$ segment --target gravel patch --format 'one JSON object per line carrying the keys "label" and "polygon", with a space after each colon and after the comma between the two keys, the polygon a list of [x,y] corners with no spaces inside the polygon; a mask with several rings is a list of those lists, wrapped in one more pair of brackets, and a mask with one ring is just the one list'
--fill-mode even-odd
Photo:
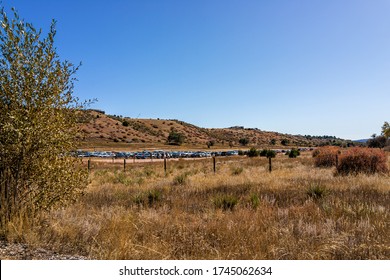
{"label": "gravel patch", "polygon": [[0,259],[3,260],[85,260],[89,259],[83,256],[59,254],[59,253],[41,248],[35,249],[29,248],[29,246],[25,244],[17,243],[9,243],[3,240],[0,240]]}

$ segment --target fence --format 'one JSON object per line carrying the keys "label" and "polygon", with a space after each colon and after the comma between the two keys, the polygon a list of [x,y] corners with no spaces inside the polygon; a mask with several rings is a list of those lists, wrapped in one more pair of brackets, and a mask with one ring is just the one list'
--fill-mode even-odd
{"label": "fence", "polygon": [[[117,163],[123,162],[123,171],[126,172],[127,165],[128,163],[126,158],[124,159],[114,159],[116,158],[108,159],[101,159],[95,158],[93,159],[95,162],[104,163],[114,163],[119,164]],[[167,158],[159,159],[152,159],[151,157],[150,161],[144,159],[140,160],[136,160],[135,156],[133,159],[133,164],[138,163],[159,162],[163,162],[163,167],[165,175],[167,175],[167,162],[168,162]],[[213,172],[216,173],[217,171],[217,161],[215,156],[211,157],[211,162]],[[92,159],[88,157],[87,164],[88,172],[91,172],[92,168]],[[268,168],[269,172],[272,172],[272,159],[273,158],[269,157],[268,164]],[[189,158],[185,160],[205,160],[210,159],[210,158]],[[179,160],[177,159],[169,159],[172,160]]]}

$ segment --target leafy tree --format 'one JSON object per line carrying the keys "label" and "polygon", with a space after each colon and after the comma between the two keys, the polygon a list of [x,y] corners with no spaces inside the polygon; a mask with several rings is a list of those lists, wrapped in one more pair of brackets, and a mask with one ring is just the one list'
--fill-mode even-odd
{"label": "leafy tree", "polygon": [[254,147],[250,148],[250,149],[247,154],[249,158],[250,157],[255,157],[259,156],[259,151]]}
{"label": "leafy tree", "polygon": [[266,149],[264,149],[260,151],[259,155],[262,157],[266,157],[268,150]]}
{"label": "leafy tree", "polygon": [[250,141],[246,138],[241,138],[240,140],[239,138],[239,143],[244,146],[246,146],[249,142]]}
{"label": "leafy tree", "polygon": [[76,158],[71,156],[71,151],[76,149],[78,128],[76,120],[82,106],[73,95],[73,77],[78,68],[66,61],[61,61],[54,46],[55,28],[55,21],[52,22],[50,30],[45,38],[41,38],[41,31],[37,31],[32,25],[19,18],[17,12],[13,9],[13,17],[8,17],[2,7],[0,13],[0,225],[4,234],[7,223],[12,219],[26,214],[33,214],[42,209],[46,210],[76,199],[78,194],[86,187],[87,173],[80,169],[80,161]]}
{"label": "leafy tree", "polygon": [[271,145],[275,145],[276,143],[276,139],[271,139],[270,142]]}
{"label": "leafy tree", "polygon": [[184,135],[172,129],[168,137],[168,144],[173,145],[181,145],[184,141]]}
{"label": "leafy tree", "polygon": [[388,122],[384,122],[384,125],[382,127],[382,134],[386,139],[390,138],[390,126]]}
{"label": "leafy tree", "polygon": [[263,157],[272,158],[276,157],[276,152],[273,150],[264,149],[260,152],[260,156]]}
{"label": "leafy tree", "polygon": [[386,142],[387,140],[385,136],[379,135],[381,136],[376,136],[376,134],[372,135],[372,138],[367,141],[367,146],[370,148],[382,148],[386,146]]}
{"label": "leafy tree", "polygon": [[275,158],[276,156],[276,151],[272,150],[268,150],[266,154],[266,157],[269,158]]}

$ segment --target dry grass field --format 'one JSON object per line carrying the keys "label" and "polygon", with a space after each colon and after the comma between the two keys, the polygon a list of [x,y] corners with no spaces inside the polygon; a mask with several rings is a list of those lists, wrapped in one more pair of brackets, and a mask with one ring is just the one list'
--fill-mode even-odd
{"label": "dry grass field", "polygon": [[217,159],[217,171],[214,175],[211,159],[169,161],[166,175],[161,162],[128,164],[127,171],[123,172],[121,163],[93,163],[90,175],[90,183],[85,194],[76,204],[43,214],[34,221],[10,225],[9,240],[25,242],[33,247],[43,247],[65,254],[78,254],[94,259],[311,259],[390,259],[390,175],[334,176],[334,168],[315,168],[311,154],[307,153],[294,160],[279,154],[273,161],[273,173],[268,173],[268,159],[239,157]]}

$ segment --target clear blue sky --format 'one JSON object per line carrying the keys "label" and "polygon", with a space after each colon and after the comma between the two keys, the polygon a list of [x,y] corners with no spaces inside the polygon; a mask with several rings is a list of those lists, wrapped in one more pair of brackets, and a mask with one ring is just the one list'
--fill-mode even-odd
{"label": "clear blue sky", "polygon": [[130,0],[92,1],[19,0],[3,1],[6,11],[15,6],[22,18],[47,31],[52,18],[57,20],[56,45],[61,57],[75,63],[82,62],[74,93],[82,99],[98,98],[92,107],[104,110],[108,113],[132,117],[180,119],[202,127],[226,127],[236,125],[293,134],[332,135],[348,139],[368,138],[374,133],[379,133],[383,123],[390,120],[390,0],[297,0],[217,1],[207,0],[169,1]]}

